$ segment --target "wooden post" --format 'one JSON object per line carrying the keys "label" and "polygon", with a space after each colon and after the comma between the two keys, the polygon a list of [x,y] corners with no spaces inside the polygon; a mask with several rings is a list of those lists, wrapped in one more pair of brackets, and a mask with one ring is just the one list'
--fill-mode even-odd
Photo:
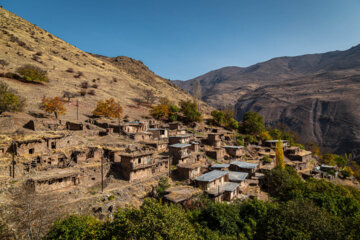
{"label": "wooden post", "polygon": [[171,176],[171,165],[170,162],[171,164],[170,158],[172,157],[169,157],[168,160],[168,173],[170,178]]}
{"label": "wooden post", "polygon": [[77,111],[76,115],[77,113],[77,120],[79,120],[78,115],[78,111],[79,103],[77,99],[76,103]]}
{"label": "wooden post", "polygon": [[15,178],[15,143],[13,140],[12,145],[12,177]]}
{"label": "wooden post", "polygon": [[101,181],[102,193],[104,189],[103,174],[103,157],[101,157]]}

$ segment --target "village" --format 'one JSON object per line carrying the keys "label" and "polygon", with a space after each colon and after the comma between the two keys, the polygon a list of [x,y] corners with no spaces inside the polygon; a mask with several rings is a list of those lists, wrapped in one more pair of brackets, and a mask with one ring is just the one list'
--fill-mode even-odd
{"label": "village", "polygon": [[234,132],[222,128],[199,123],[192,129],[179,122],[168,123],[150,118],[132,121],[126,120],[119,121],[99,118],[95,119],[90,118],[85,121],[66,121],[54,120],[50,121],[31,120],[23,126],[30,131],[25,134],[11,136],[0,135],[0,159],[1,163],[0,173],[2,182],[11,179],[24,179],[26,189],[33,193],[44,194],[54,191],[79,187],[101,186],[102,192],[106,187],[110,177],[114,181],[127,181],[130,185],[158,177],[169,177],[174,184],[165,191],[164,200],[169,202],[185,204],[198,194],[205,193],[213,200],[221,202],[230,202],[236,199],[256,198],[267,200],[267,193],[261,188],[265,172],[275,167],[275,150],[278,141],[282,142],[285,164],[292,167],[304,177],[327,178],[335,178],[334,174],[329,174],[329,169],[335,171],[334,167],[325,165],[317,166],[311,152],[301,149],[297,146],[290,146],[286,140],[270,140],[244,146],[237,145]]}

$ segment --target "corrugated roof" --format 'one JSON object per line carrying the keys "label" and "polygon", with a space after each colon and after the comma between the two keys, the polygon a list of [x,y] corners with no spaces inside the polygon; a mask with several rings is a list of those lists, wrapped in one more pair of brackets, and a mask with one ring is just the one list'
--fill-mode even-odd
{"label": "corrugated roof", "polygon": [[[264,142],[272,143],[276,143],[280,140],[267,140]],[[287,140],[281,140],[279,141],[286,142],[287,142]]]}
{"label": "corrugated roof", "polygon": [[190,144],[182,143],[178,143],[176,144],[171,145],[168,147],[178,148],[182,148],[189,147],[192,145]]}
{"label": "corrugated roof", "polygon": [[223,163],[225,164],[215,164],[210,167],[212,168],[227,168],[231,165],[229,164]]}
{"label": "corrugated roof", "polygon": [[165,130],[169,130],[166,128],[149,128],[148,131],[152,131]]}
{"label": "corrugated roof", "polygon": [[187,137],[185,138],[190,137],[192,136],[188,134],[183,134],[185,135],[179,135],[169,136],[170,138],[174,137],[175,138],[184,138]]}
{"label": "corrugated roof", "polygon": [[225,191],[231,192],[235,190],[235,189],[239,187],[239,183],[229,182],[225,182],[227,183],[223,183],[225,184],[221,186],[221,189]]}
{"label": "corrugated roof", "polygon": [[209,182],[214,181],[214,180],[219,178],[223,176],[228,174],[228,173],[224,171],[214,170],[213,171],[206,173],[202,175],[195,179],[196,181]]}
{"label": "corrugated roof", "polygon": [[241,168],[252,169],[257,167],[259,165],[256,163],[251,163],[239,161],[234,161],[229,164],[234,165],[235,165]]}
{"label": "corrugated roof", "polygon": [[228,146],[222,146],[222,148],[228,148],[241,149],[245,147],[243,146],[230,146],[226,145]]}
{"label": "corrugated roof", "polygon": [[228,171],[227,171],[229,174],[229,181],[243,181],[247,178],[248,174],[249,173],[244,172]]}

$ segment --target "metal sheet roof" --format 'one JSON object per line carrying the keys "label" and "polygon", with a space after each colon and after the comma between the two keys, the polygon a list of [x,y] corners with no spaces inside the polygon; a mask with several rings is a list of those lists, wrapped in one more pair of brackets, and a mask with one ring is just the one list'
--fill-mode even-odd
{"label": "metal sheet roof", "polygon": [[183,134],[185,135],[179,135],[169,136],[169,138],[173,138],[171,137],[178,138],[187,138],[192,136],[188,134]]}
{"label": "metal sheet roof", "polygon": [[248,174],[249,173],[244,172],[228,171],[227,171],[229,174],[229,181],[234,181],[236,182],[243,181],[247,178]]}
{"label": "metal sheet roof", "polygon": [[223,163],[225,164],[215,164],[210,167],[212,168],[227,168],[231,165],[229,164]]}
{"label": "metal sheet roof", "polygon": [[241,149],[245,147],[243,146],[232,146],[226,145],[228,146],[222,146],[222,148],[228,148]]}
{"label": "metal sheet roof", "polygon": [[222,177],[223,176],[228,174],[228,173],[224,171],[214,170],[213,171],[206,173],[202,175],[195,179],[196,181],[209,182],[210,182]]}
{"label": "metal sheet roof", "polygon": [[176,144],[171,145],[168,147],[178,148],[182,148],[189,147],[192,145],[190,144],[182,143],[178,143]]}
{"label": "metal sheet roof", "polygon": [[251,163],[239,161],[234,161],[229,164],[234,165],[235,165],[241,168],[252,169],[257,167],[259,165],[256,163]]}
{"label": "metal sheet roof", "polygon": [[227,183],[223,183],[225,184],[221,186],[221,189],[225,191],[230,192],[234,191],[235,189],[239,187],[239,183],[229,182],[225,182]]}

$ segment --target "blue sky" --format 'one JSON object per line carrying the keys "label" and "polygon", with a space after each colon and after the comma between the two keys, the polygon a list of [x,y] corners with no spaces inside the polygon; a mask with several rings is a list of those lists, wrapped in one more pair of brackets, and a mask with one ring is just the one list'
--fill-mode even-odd
{"label": "blue sky", "polygon": [[293,56],[297,55],[347,49],[360,43],[360,0],[354,0],[199,0],[71,0],[0,0],[0,5],[50,32],[82,50],[108,56],[124,55],[141,60],[156,73],[172,80],[186,80],[225,66],[247,66],[279,56]]}

